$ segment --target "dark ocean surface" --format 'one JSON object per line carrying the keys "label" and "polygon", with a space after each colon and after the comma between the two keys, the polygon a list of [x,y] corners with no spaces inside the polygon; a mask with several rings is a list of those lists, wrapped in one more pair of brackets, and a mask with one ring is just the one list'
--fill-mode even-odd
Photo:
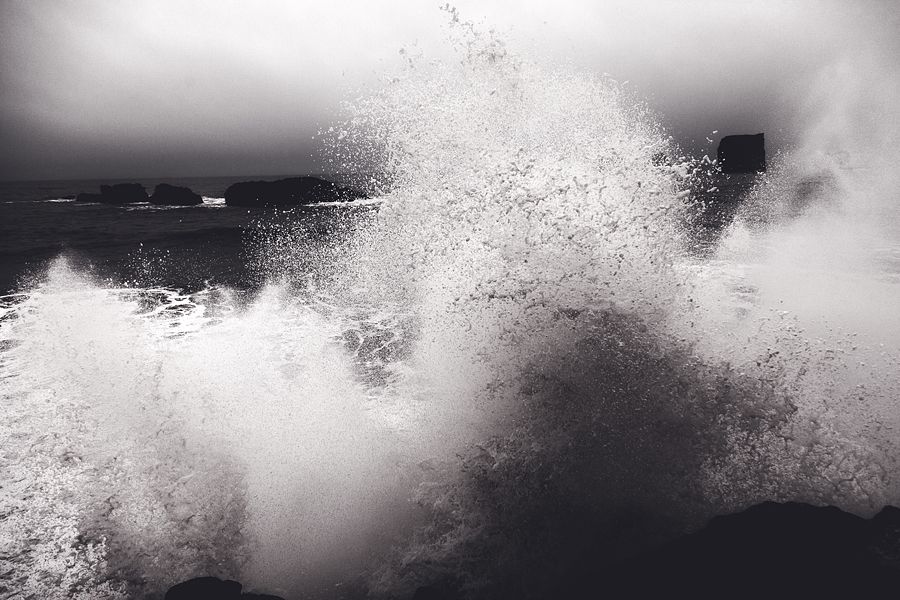
{"label": "dark ocean surface", "polygon": [[[290,209],[251,209],[225,206],[224,193],[228,186],[239,181],[279,179],[272,176],[231,176],[154,179],[0,182],[0,294],[9,293],[41,272],[53,258],[64,254],[72,264],[91,271],[99,278],[132,285],[162,285],[195,292],[207,285],[223,285],[239,289],[253,288],[263,282],[249,267],[248,237],[261,228],[280,222],[309,222],[325,236],[329,231],[328,222],[334,214],[364,207],[309,206]],[[191,207],[174,207],[140,204],[121,206],[76,202],[73,197],[81,192],[96,192],[100,185],[135,181],[145,186],[149,193],[159,182],[188,187],[205,198],[202,205]],[[710,245],[733,215],[741,195],[748,190],[755,175],[718,175],[712,184],[696,191],[703,201],[697,208],[700,226],[695,229],[698,251]]]}
{"label": "dark ocean surface", "polygon": [[[334,207],[301,207],[290,210],[237,208],[224,205],[224,193],[228,186],[239,181],[279,179],[269,176],[130,180],[73,180],[0,183],[0,293],[8,293],[42,270],[53,257],[65,255],[73,265],[88,269],[101,279],[113,279],[117,284],[160,285],[195,291],[209,284],[245,289],[260,283],[247,268],[246,236],[260,227],[283,220],[319,223],[328,218]],[[164,183],[188,187],[205,198],[202,205],[191,207],[174,207],[140,204],[121,206],[76,202],[73,197],[81,192],[96,192],[101,184],[139,182],[151,193],[155,184]]]}

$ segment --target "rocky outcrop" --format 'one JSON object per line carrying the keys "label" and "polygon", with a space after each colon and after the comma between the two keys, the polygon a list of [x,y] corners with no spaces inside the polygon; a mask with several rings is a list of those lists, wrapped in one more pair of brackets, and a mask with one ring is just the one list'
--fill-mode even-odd
{"label": "rocky outcrop", "polygon": [[281,597],[265,594],[242,593],[242,586],[239,582],[231,580],[224,580],[214,577],[200,577],[180,583],[170,588],[165,595],[165,600],[285,600]]}
{"label": "rocky outcrop", "polygon": [[821,597],[895,598],[900,588],[900,509],[888,506],[872,519],[868,520],[832,507],[818,507],[806,504],[765,502],[739,513],[714,518],[703,529],[633,558],[616,573],[614,589],[629,592],[630,597],[681,597],[704,598],[744,597]]}
{"label": "rocky outcrop", "polygon": [[142,185],[135,183],[121,183],[123,184],[105,185],[100,185],[101,195],[106,203],[115,204],[128,204],[142,202],[146,202],[150,199],[145,189]]}
{"label": "rocky outcrop", "polygon": [[315,177],[299,177],[270,181],[253,181],[234,183],[225,192],[226,205],[243,207],[294,206],[312,204],[323,202],[346,201],[363,198],[364,195],[348,187]]}
{"label": "rocky outcrop", "polygon": [[[490,598],[508,599],[579,598],[690,598],[699,599],[742,598],[840,598],[895,599],[900,588],[900,508],[886,507],[869,520],[833,507],[819,507],[806,504],[765,502],[734,514],[715,517],[705,527],[621,562],[602,552],[596,555],[585,546],[576,560],[566,562],[561,571],[546,562],[542,567],[550,581],[543,581],[543,590],[504,592],[503,588],[490,590]],[[282,600],[276,596],[243,593],[239,582],[203,576],[171,587],[164,600]],[[443,578],[409,591],[410,600],[458,600],[487,597],[478,593],[470,594],[447,572],[442,571]],[[546,554],[550,563],[557,557]]]}
{"label": "rocky outcrop", "polygon": [[156,186],[153,193],[149,200],[153,205],[178,206],[192,206],[202,204],[202,197],[186,187],[175,186],[163,183]]}
{"label": "rocky outcrop", "polygon": [[81,193],[76,197],[76,201],[89,202],[97,202],[106,204],[119,205],[129,204],[150,201],[146,191],[142,185],[135,183],[123,183],[111,185],[100,185],[100,194],[88,193]]}
{"label": "rocky outcrop", "polygon": [[717,151],[717,162],[723,173],[747,173],[764,172],[766,168],[764,133],[752,135],[736,135],[726,136],[721,139]]}
{"label": "rocky outcrop", "polygon": [[102,203],[103,199],[102,195],[97,193],[79,193],[76,197],[76,201],[81,202]]}
{"label": "rocky outcrop", "polygon": [[[523,589],[506,589],[503,584],[472,594],[466,591],[465,576],[451,577],[446,570],[435,580],[407,594],[408,600],[542,600],[552,598],[626,598],[633,599],[690,598],[696,600],[735,598],[838,598],[897,599],[900,588],[900,508],[886,507],[872,519],[862,518],[834,507],[819,507],[806,504],[765,502],[734,514],[715,517],[699,530],[638,553],[625,561],[585,543],[570,533],[560,540],[561,546],[535,549],[544,559],[535,564],[510,567],[513,572],[520,569],[520,576],[504,583],[513,587],[520,578],[528,578],[533,586]],[[628,535],[642,535],[638,520],[617,519],[619,528]],[[616,535],[617,527],[593,531],[601,537]],[[564,545],[569,541],[576,543],[574,551]],[[517,555],[500,545],[503,554]],[[567,555],[560,564],[559,553]],[[484,573],[490,579],[496,573]]]}

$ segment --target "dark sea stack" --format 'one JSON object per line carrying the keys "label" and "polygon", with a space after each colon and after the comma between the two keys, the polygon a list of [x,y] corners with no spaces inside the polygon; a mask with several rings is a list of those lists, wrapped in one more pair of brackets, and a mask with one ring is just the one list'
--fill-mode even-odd
{"label": "dark sea stack", "polygon": [[718,147],[717,154],[718,163],[723,173],[750,173],[765,172],[766,166],[764,133],[752,135],[734,135],[722,137]]}
{"label": "dark sea stack", "polygon": [[165,595],[165,600],[285,600],[277,596],[262,594],[242,593],[242,585],[238,582],[231,580],[224,580],[214,577],[199,577],[178,584],[170,588]]}
{"label": "dark sea stack", "polygon": [[323,202],[347,201],[363,198],[362,194],[350,188],[315,177],[299,177],[270,181],[257,181],[241,182],[231,185],[225,192],[226,205],[244,207],[289,206],[307,205]]}
{"label": "dark sea stack", "polygon": [[102,203],[103,199],[102,195],[97,193],[79,193],[76,197],[76,202],[81,202]]}
{"label": "dark sea stack", "polygon": [[100,194],[92,193],[81,193],[76,196],[76,201],[83,202],[90,202],[117,205],[121,205],[144,202],[148,202],[149,198],[146,191],[142,185],[135,183],[121,183],[123,184],[105,185],[100,185]]}
{"label": "dark sea stack", "polygon": [[142,185],[135,183],[121,183],[123,184],[105,185],[101,185],[101,190],[102,202],[110,204],[129,204],[149,201],[149,197],[145,189]]}
{"label": "dark sea stack", "polygon": [[169,206],[193,206],[202,204],[202,197],[186,187],[175,186],[163,183],[156,186],[152,195],[149,200],[151,204]]}
{"label": "dark sea stack", "polygon": [[614,590],[629,592],[631,597],[700,597],[842,597],[897,598],[900,590],[900,538],[900,509],[888,507],[870,521],[832,507],[818,507],[806,504],[765,502],[739,513],[714,518],[703,529],[633,558],[615,574]]}

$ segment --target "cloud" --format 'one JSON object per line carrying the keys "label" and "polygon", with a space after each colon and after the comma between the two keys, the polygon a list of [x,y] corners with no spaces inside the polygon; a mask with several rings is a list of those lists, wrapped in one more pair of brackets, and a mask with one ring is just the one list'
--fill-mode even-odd
{"label": "cloud", "polygon": [[[176,2],[62,1],[35,0],[0,4],[2,67],[0,71],[0,133],[6,141],[0,155],[0,176],[7,178],[89,175],[123,175],[156,174],[294,172],[317,168],[315,132],[337,117],[340,101],[373,84],[400,65],[399,48],[416,44],[427,56],[446,56],[445,14],[430,2],[239,2],[235,0]],[[517,52],[539,61],[610,73],[633,86],[661,113],[672,132],[687,145],[703,146],[712,129],[723,133],[765,130],[770,143],[785,144],[796,140],[795,126],[809,90],[851,49],[862,43],[877,49],[893,48],[890,22],[896,31],[896,10],[888,3],[863,3],[849,7],[835,3],[789,2],[531,2],[459,0],[456,4],[463,17],[499,29]]]}

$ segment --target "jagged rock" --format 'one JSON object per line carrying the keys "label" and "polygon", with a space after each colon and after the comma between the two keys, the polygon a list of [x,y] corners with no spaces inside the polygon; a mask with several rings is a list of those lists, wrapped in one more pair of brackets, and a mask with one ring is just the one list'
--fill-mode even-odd
{"label": "jagged rock", "polygon": [[739,513],[714,518],[703,529],[633,558],[616,572],[614,589],[628,593],[630,597],[686,597],[699,598],[742,597],[835,597],[896,598],[900,585],[900,563],[896,562],[900,524],[900,509],[889,507],[870,521],[832,507],[818,507],[805,504],[765,502]]}
{"label": "jagged rock", "polygon": [[97,202],[106,204],[121,205],[142,202],[147,202],[149,198],[143,186],[136,183],[121,183],[123,184],[105,185],[100,185],[100,194],[86,193],[77,194],[76,201]]}
{"label": "jagged rock", "polygon": [[766,165],[764,133],[752,135],[736,135],[726,136],[721,139],[717,151],[717,161],[723,173],[741,173],[762,172],[766,171]]}
{"label": "jagged rock", "polygon": [[155,205],[180,206],[190,206],[202,204],[202,197],[186,187],[175,186],[163,183],[157,185],[154,190],[153,194],[150,198],[150,202]]}
{"label": "jagged rock", "polygon": [[263,594],[241,593],[242,586],[239,582],[231,580],[224,580],[214,577],[199,577],[177,584],[169,589],[165,596],[165,600],[285,600],[281,597]]}
{"label": "jagged rock", "polygon": [[348,201],[365,197],[361,194],[350,188],[315,177],[300,177],[271,181],[254,181],[234,183],[225,192],[226,205],[248,207],[277,206],[292,206],[335,201]]}

